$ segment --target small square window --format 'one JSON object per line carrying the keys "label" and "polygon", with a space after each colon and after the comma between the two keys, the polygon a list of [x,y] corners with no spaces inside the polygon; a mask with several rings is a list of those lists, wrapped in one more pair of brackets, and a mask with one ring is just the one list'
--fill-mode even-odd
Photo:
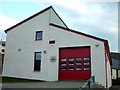
{"label": "small square window", "polygon": [[77,62],[76,65],[82,65],[82,63],[81,62]]}
{"label": "small square window", "polygon": [[76,58],[76,61],[81,61],[83,59],[81,58]]}
{"label": "small square window", "polygon": [[90,68],[86,68],[88,67],[84,68],[84,70],[90,70]]}
{"label": "small square window", "polygon": [[68,61],[74,61],[74,58],[69,58]]}
{"label": "small square window", "polygon": [[90,65],[90,63],[88,62],[84,62],[84,65]]}
{"label": "small square window", "polygon": [[62,67],[61,70],[66,70],[66,67]]}
{"label": "small square window", "polygon": [[84,60],[90,60],[90,58],[89,57],[85,57]]}
{"label": "small square window", "polygon": [[36,34],[36,40],[42,40],[43,35],[43,31],[37,31]]}
{"label": "small square window", "polygon": [[5,49],[2,49],[2,52],[5,52]]}
{"label": "small square window", "polygon": [[78,67],[77,66],[76,70],[82,70],[82,68]]}
{"label": "small square window", "polygon": [[61,61],[66,61],[66,58],[62,58]]}
{"label": "small square window", "polygon": [[74,70],[74,67],[69,67],[68,70]]}
{"label": "small square window", "polygon": [[63,63],[62,65],[61,63],[61,66],[65,66],[67,65]]}

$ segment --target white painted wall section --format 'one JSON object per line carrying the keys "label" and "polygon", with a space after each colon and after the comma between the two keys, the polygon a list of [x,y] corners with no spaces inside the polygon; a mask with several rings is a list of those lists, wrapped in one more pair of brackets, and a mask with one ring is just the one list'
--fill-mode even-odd
{"label": "white painted wall section", "polygon": [[[94,75],[96,77],[96,81],[100,83],[105,86],[106,84],[105,75],[106,77],[105,72],[105,65],[104,50],[104,43],[100,41],[96,40],[80,35],[78,35],[74,33],[63,30],[60,29],[52,26],[50,26],[50,30],[49,33],[50,33],[48,37],[51,39],[49,40],[55,40],[56,42],[56,44],[52,47],[53,46],[49,47],[52,49],[53,47],[57,49],[54,49],[58,51],[58,48],[63,47],[74,47],[79,46],[83,47],[84,46],[90,46],[91,48],[91,64],[92,72],[92,76]],[[54,73],[55,72],[60,72],[57,69],[53,68]],[[99,47],[94,46],[97,44],[99,44]],[[57,55],[56,54],[57,58],[59,58],[59,55]],[[47,70],[50,71],[49,73],[51,73],[51,71],[52,70]],[[59,61],[56,62],[59,63]],[[58,54],[58,52],[56,53]],[[49,78],[51,78],[50,76]]]}
{"label": "white painted wall section", "polygon": [[[44,51],[42,50],[46,49],[45,42],[46,44],[46,37],[43,35],[43,40],[41,41],[35,41],[35,35],[36,31],[43,31],[43,34],[46,34],[47,30],[48,32],[49,18],[49,11],[47,11],[45,12],[39,16],[36,17],[30,20],[15,28],[7,33],[7,37],[6,48],[5,59],[3,71],[3,76],[8,76],[15,77],[26,78],[30,79],[47,80],[48,71],[48,67],[46,67],[48,63],[46,57],[43,57],[44,55],[42,54],[42,62],[41,60],[42,65],[41,72],[34,72],[34,52]],[[18,49],[21,49],[21,51],[18,51]]]}
{"label": "white painted wall section", "polygon": [[54,23],[54,24],[67,28],[66,26],[62,20],[57,14],[58,13],[55,13],[53,9],[50,9],[50,14],[49,12],[50,16],[50,23]]}

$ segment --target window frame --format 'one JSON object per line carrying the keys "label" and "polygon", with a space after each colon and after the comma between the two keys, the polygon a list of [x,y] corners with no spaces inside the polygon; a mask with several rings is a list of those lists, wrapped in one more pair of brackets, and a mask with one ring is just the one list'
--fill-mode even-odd
{"label": "window frame", "polygon": [[[40,60],[37,60],[36,57],[36,53],[40,53],[40,56],[42,52],[34,52],[34,71],[37,72],[35,71],[40,72],[41,71],[41,58],[40,59]],[[40,68],[39,66],[40,69],[38,70],[35,69],[35,65],[36,61],[40,61]]]}
{"label": "window frame", "polygon": [[[35,36],[35,41],[38,41],[43,40],[43,31],[42,31],[36,31]],[[42,35],[40,39],[37,38],[37,33],[41,33],[40,32],[42,33]]]}
{"label": "window frame", "polygon": [[3,54],[5,51],[5,49],[2,49]]}

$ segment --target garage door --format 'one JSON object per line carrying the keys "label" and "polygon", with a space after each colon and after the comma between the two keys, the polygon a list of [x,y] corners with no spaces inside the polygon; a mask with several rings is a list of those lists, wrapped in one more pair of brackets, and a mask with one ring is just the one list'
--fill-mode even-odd
{"label": "garage door", "polygon": [[91,66],[90,51],[90,47],[77,47],[73,48],[60,48],[59,51],[59,80],[86,80],[90,78],[91,76]]}

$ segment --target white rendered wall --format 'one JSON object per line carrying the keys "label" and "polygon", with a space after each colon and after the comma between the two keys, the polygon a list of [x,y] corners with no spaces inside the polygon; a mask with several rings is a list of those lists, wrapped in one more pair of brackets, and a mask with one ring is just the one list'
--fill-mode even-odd
{"label": "white rendered wall", "polygon": [[[54,20],[53,20],[52,16],[50,19],[50,15],[49,11],[48,11],[38,16],[31,20],[15,28],[7,33],[6,52],[4,65],[3,72],[3,76],[7,76],[24,78],[41,80],[50,81],[57,81],[59,77],[58,72],[59,74],[59,48],[64,47],[71,47],[82,46],[80,47],[86,46],[90,46],[91,48],[91,72],[93,77],[93,74],[96,78],[96,82],[98,82],[104,85],[106,85],[105,70],[105,66],[104,47],[104,43],[100,41],[95,40],[81,35],[78,35],[74,33],[62,30],[63,29],[56,28],[52,26],[49,26],[49,22],[53,22],[58,20],[57,16]],[[40,51],[42,52],[41,71],[42,72],[34,72],[34,52],[37,52]],[[41,41],[35,41],[35,31],[43,31],[43,40]],[[53,63],[49,60],[51,56],[56,56],[57,60],[57,61]],[[49,45],[49,41],[51,40],[55,40],[55,45]],[[58,21],[57,24],[58,25],[62,26],[61,22]],[[94,46],[99,43],[99,47]],[[22,49],[21,50],[19,53],[18,49]],[[43,53],[43,51],[46,51],[46,54]],[[49,20],[52,19],[53,21]]]}
{"label": "white rendered wall", "polygon": [[[100,41],[99,41],[89,38],[86,37],[81,35],[78,35],[74,33],[62,30],[63,29],[56,28],[52,26],[50,26],[50,29],[48,33],[49,33],[49,40],[55,40],[56,42],[56,44],[52,46],[50,45],[48,45],[49,49],[48,48],[49,57],[53,55],[57,57],[57,62],[52,64],[51,62],[50,67],[54,67],[52,69],[53,71],[51,72],[51,68],[47,68],[50,70],[48,70],[49,74],[48,72],[49,75],[48,75],[50,80],[52,81],[53,79],[53,77],[58,77],[55,75],[58,75],[59,71],[58,69],[59,57],[59,48],[62,47],[71,47],[82,46],[80,47],[86,46],[90,46],[91,48],[91,67],[92,71],[91,69],[92,75],[90,76],[93,76],[93,74],[96,78],[96,82],[98,82],[105,86],[106,85],[105,64],[104,49],[104,43]],[[99,47],[97,47],[94,45],[99,44]],[[58,73],[56,74],[52,74],[53,73]],[[51,78],[50,75],[51,75],[53,76]],[[57,65],[57,69],[56,67]]]}
{"label": "white rendered wall", "polygon": [[[43,54],[43,51],[45,51],[49,49],[48,44],[48,40],[49,40],[47,36],[49,36],[49,32],[48,34],[49,29],[49,25],[50,21],[54,22],[55,18],[56,20],[58,25],[63,26],[63,22],[60,22],[59,18],[57,16],[56,17],[54,13],[51,9],[47,11],[32,19],[15,28],[7,33],[6,50],[4,63],[3,72],[3,76],[15,77],[22,78],[35,79],[39,80],[43,80],[48,81],[48,68],[55,68],[53,67],[49,67],[49,64],[51,64],[48,55],[49,57],[49,53]],[[34,52],[42,52],[41,70],[40,72],[34,72]],[[43,31],[43,40],[39,41],[35,41],[35,35],[36,31]],[[56,76],[52,78],[52,81],[57,80],[57,75],[54,75]],[[49,20],[51,19],[50,14],[54,16],[54,20]],[[57,64],[55,64],[56,66],[57,68]],[[18,50],[21,49],[21,51]],[[57,74],[56,72],[55,74]]]}
{"label": "white rendered wall", "polygon": [[107,74],[108,82],[107,80],[108,86],[109,89],[112,85],[112,81],[111,68],[110,63],[107,55],[106,54],[107,60],[106,64],[107,62]]}
{"label": "white rendered wall", "polygon": [[[43,31],[43,33],[44,34],[48,31],[49,19],[49,11],[48,11],[34,18],[29,21],[28,21],[17,27],[7,33],[6,51],[4,66],[3,71],[3,76],[7,76],[16,77],[25,78],[36,79],[47,80],[48,71],[47,70],[48,67],[46,67],[48,63],[46,59],[43,61],[43,57],[44,55],[42,53],[42,62],[41,60],[42,65],[41,72],[34,72],[34,52],[36,52],[43,51],[46,46],[44,46],[44,44],[46,39],[43,34],[43,36],[43,40],[41,41],[35,41],[35,35],[36,31]],[[21,49],[21,51],[18,51],[18,49]],[[42,64],[45,63],[45,65]]]}
{"label": "white rendered wall", "polygon": [[58,18],[58,17],[54,11],[52,10],[54,9],[50,9],[50,20],[49,18],[50,22],[51,23],[55,23],[53,24],[59,25],[63,27],[67,28],[64,23],[59,19],[61,18]]}

